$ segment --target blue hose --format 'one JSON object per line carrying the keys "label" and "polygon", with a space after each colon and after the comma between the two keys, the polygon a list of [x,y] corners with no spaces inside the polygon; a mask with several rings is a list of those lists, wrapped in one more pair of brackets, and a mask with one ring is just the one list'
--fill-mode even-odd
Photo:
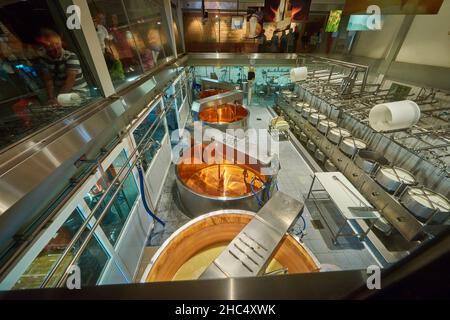
{"label": "blue hose", "polygon": [[262,207],[262,203],[260,199],[255,191],[253,187],[253,183],[255,179],[255,178],[254,176],[250,183],[250,187],[253,195],[257,201],[259,207]]}
{"label": "blue hose", "polygon": [[150,209],[147,203],[144,190],[144,179],[142,169],[140,165],[138,165],[136,166],[138,171],[139,179],[140,192],[143,204],[146,211],[149,215],[163,226],[165,226],[165,222],[164,222],[157,217]]}
{"label": "blue hose", "polygon": [[250,187],[253,195],[256,199],[258,203],[259,207],[262,207],[263,203],[262,201],[258,196],[254,189],[253,184],[255,180],[256,179],[257,179],[261,181],[263,185],[263,189],[266,189],[267,191],[267,195],[270,200],[270,189],[266,186],[268,185],[258,177],[256,176],[254,176],[251,181],[250,183]]}
{"label": "blue hose", "polygon": [[302,218],[303,224],[303,230],[301,231],[305,231],[306,229],[306,221],[303,216],[304,215],[300,215],[301,220]]}

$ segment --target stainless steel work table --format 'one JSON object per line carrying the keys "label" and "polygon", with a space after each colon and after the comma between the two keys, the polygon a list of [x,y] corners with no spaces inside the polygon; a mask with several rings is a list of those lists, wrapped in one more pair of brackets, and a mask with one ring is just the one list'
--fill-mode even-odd
{"label": "stainless steel work table", "polygon": [[[338,237],[351,237],[356,236],[363,241],[376,222],[380,217],[380,213],[371,205],[342,173],[338,172],[317,172],[314,175],[308,194],[307,199],[310,199],[316,206],[320,215],[328,228],[332,236],[333,243],[337,244]],[[335,228],[331,227],[333,223],[330,222],[330,216],[323,213],[323,211],[317,203],[318,200],[331,200],[342,218],[344,222],[338,224]],[[368,229],[361,232],[357,232],[349,223],[356,220],[368,220]],[[320,198],[316,196],[319,192],[328,194],[326,198]],[[321,185],[322,189],[313,189],[316,181]],[[344,233],[343,230],[347,225],[353,232]]]}

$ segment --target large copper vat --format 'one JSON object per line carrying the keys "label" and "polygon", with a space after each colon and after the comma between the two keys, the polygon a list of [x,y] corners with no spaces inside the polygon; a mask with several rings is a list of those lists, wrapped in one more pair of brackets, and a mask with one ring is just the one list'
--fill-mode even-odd
{"label": "large copper vat", "polygon": [[[200,216],[180,228],[167,239],[152,258],[140,282],[188,280],[197,279],[210,264],[219,256],[221,252],[253,218],[256,213],[240,210],[221,210]],[[266,273],[287,269],[287,273],[297,273],[316,272],[320,269],[318,261],[307,248],[290,235],[286,235],[283,239],[274,253],[271,260],[266,269]]]}
{"label": "large copper vat", "polygon": [[[212,162],[204,159],[204,151],[207,145],[198,145],[185,151],[175,168],[176,180],[179,192],[180,200],[186,214],[192,217],[196,217],[203,214],[221,209],[243,209],[253,211],[258,211],[260,207],[268,200],[274,181],[274,176],[268,177],[261,173],[261,166],[253,161],[247,156],[240,162],[246,164],[239,164],[238,161],[230,162],[224,152],[214,150],[210,156],[216,160]],[[242,159],[236,150],[233,149],[226,152],[234,152],[233,159]]]}
{"label": "large copper vat", "polygon": [[227,92],[229,90],[223,89],[205,89],[207,90],[202,90],[199,94],[199,99],[203,99],[208,97],[217,95],[223,93]]}
{"label": "large copper vat", "polygon": [[198,119],[208,126],[224,131],[227,129],[241,129],[246,130],[248,125],[249,110],[242,105],[234,103],[228,103],[220,105],[208,107],[201,109],[198,115]]}

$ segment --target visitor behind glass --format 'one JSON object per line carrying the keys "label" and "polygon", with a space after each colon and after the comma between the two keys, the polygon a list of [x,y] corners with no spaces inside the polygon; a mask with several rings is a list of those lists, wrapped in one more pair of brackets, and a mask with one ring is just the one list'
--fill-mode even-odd
{"label": "visitor behind glass", "polygon": [[75,93],[74,98],[81,101],[88,94],[89,90],[82,71],[79,58],[74,52],[64,49],[61,37],[58,33],[50,29],[42,28],[36,40],[42,46],[45,51],[39,61],[40,68],[47,92],[48,99],[48,103],[56,106],[61,104],[58,101],[58,95],[69,93]]}

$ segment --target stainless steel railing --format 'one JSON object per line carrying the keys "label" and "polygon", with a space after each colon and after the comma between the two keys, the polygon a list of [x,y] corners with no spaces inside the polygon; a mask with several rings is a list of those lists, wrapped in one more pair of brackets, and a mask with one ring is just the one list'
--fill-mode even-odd
{"label": "stainless steel railing", "polygon": [[[123,166],[119,171],[92,210],[67,246],[49,271],[41,284],[41,288],[47,287],[51,280],[53,278],[65,259],[88,226],[92,218],[96,215],[106,198],[115,187],[115,189],[106,205],[96,219],[96,221],[91,228],[65,269],[61,276],[57,281],[55,285],[57,287],[61,286],[65,281],[68,276],[68,269],[76,263],[86,248],[96,229],[99,225],[112,205],[126,180],[140,160],[143,151],[147,150],[154,142],[152,139],[157,127],[161,124],[176,98],[176,95],[182,91],[181,87],[168,100],[163,110],[145,133],[136,147],[130,154],[128,158],[130,166]],[[147,104],[150,108],[154,104],[161,98],[167,86]]]}

